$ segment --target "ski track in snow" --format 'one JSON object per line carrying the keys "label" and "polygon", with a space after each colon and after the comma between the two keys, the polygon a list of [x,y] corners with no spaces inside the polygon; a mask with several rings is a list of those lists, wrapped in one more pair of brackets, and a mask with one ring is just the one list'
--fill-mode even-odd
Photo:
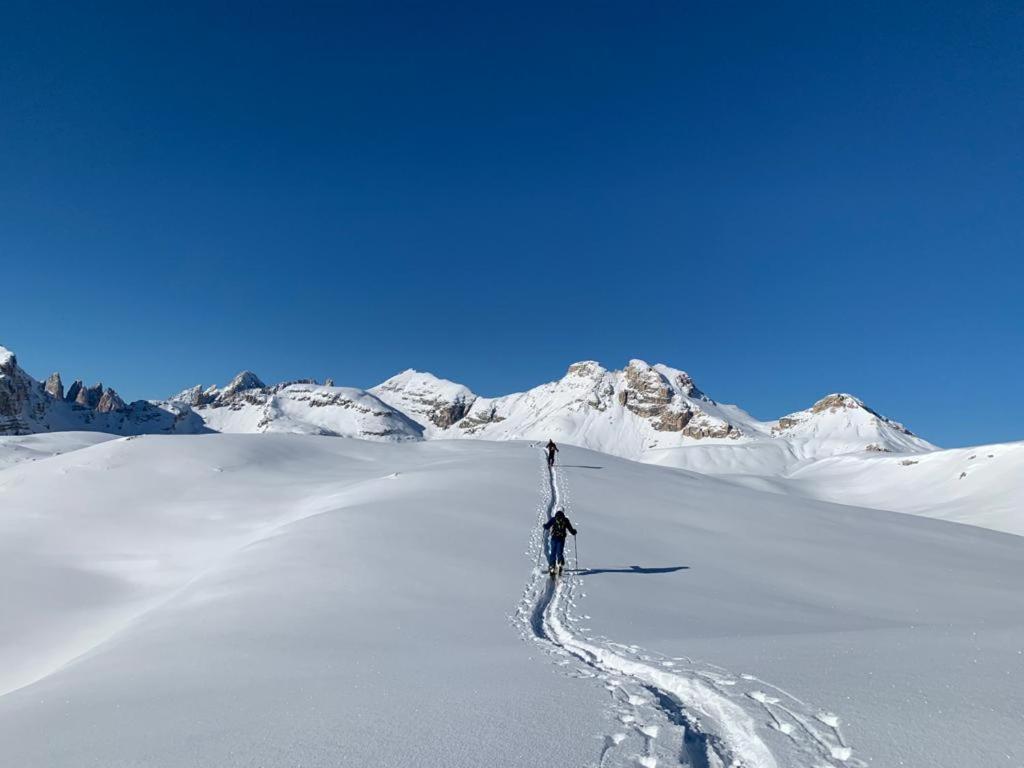
{"label": "ski track in snow", "polygon": [[[686,766],[693,768],[862,768],[868,764],[854,757],[840,730],[839,718],[830,712],[817,710],[778,687],[749,674],[733,675],[713,664],[702,664],[685,656],[668,657],[604,638],[587,636],[587,629],[573,622],[591,617],[572,614],[579,598],[586,597],[581,580],[570,571],[555,580],[548,576],[546,538],[540,527],[560,506],[572,518],[569,494],[561,473],[549,469],[543,460],[543,497],[529,545],[535,564],[515,617],[523,636],[539,644],[570,677],[600,681],[611,697],[610,714],[616,730],[605,735],[593,765],[599,768]],[[767,729],[780,735],[784,747],[773,752],[765,739]]]}

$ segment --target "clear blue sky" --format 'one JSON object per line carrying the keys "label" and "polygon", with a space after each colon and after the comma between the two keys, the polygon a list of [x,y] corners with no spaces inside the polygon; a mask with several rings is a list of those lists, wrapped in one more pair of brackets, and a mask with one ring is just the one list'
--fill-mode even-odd
{"label": "clear blue sky", "polygon": [[557,378],[571,361],[592,358],[617,368],[633,356],[686,368],[709,394],[768,418],[804,407],[831,390],[851,391],[934,442],[952,445],[1024,438],[1024,309],[1024,7],[1018,2],[562,3],[67,3],[14,2],[0,10],[0,336],[37,378],[53,371],[115,386],[126,398],[161,397],[193,383],[222,383],[244,367],[269,380],[311,376],[367,387],[407,366],[430,370],[493,396]]}

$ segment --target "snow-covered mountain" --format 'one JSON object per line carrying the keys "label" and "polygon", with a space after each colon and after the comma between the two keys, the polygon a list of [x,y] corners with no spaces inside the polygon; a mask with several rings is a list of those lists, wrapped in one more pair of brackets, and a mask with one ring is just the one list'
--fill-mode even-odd
{"label": "snow-covered mountain", "polygon": [[224,388],[196,386],[173,396],[166,405],[170,408],[188,408],[201,419],[207,429],[218,432],[239,433],[279,432],[349,437],[371,440],[400,441],[423,439],[423,428],[413,420],[371,394],[359,389],[317,384],[313,379],[267,386],[252,371],[242,371]]}
{"label": "snow-covered mountain", "polygon": [[113,389],[100,384],[88,386],[78,379],[65,391],[60,375],[55,372],[42,384],[20,368],[14,353],[0,346],[0,435],[19,435],[63,431],[91,431],[125,435],[171,433],[191,433],[205,431],[202,421],[188,408],[179,408],[171,404],[157,404],[145,401],[125,403]]}
{"label": "snow-covered mountain", "polygon": [[[0,365],[0,578],[18,588],[0,593],[8,640],[0,640],[0,742],[11,765],[272,765],[301,759],[310,765],[601,765],[608,768],[663,765],[862,768],[869,765],[991,765],[1021,753],[1019,676],[1024,540],[980,527],[1022,534],[1024,443],[940,451],[849,395],[831,394],[802,411],[768,422],[710,398],[683,371],[635,360],[618,372],[591,362],[575,363],[561,379],[521,393],[491,399],[426,373],[406,371],[367,392],[308,381],[269,385],[245,371],[224,387],[194,387],[164,401],[124,404],[112,389],[33,380],[4,349]],[[580,530],[577,568],[554,581],[546,574],[540,524],[560,505]],[[550,437],[563,444],[553,474],[529,442]],[[130,438],[148,427],[167,434]]]}
{"label": "snow-covered mountain", "polygon": [[721,468],[735,473],[737,464],[778,469],[802,461],[851,452],[922,452],[936,448],[894,421],[881,416],[851,394],[831,394],[807,409],[770,422],[759,421],[738,406],[718,403],[699,389],[686,371],[633,359],[623,370],[609,371],[593,360],[572,364],[563,378],[525,392],[494,398],[478,397],[466,387],[421,372],[407,371],[369,390],[379,398],[416,418],[431,438],[459,438],[548,440],[569,443],[628,458],[714,472],[717,463],[706,461],[707,450],[720,459]]}
{"label": "snow-covered mountain", "polygon": [[437,436],[464,419],[477,397],[468,387],[437,377],[432,374],[409,369],[368,390],[376,397],[415,420],[423,429],[425,436]]}
{"label": "snow-covered mountain", "polygon": [[556,440],[627,458],[706,472],[772,474],[824,457],[854,452],[914,453],[936,449],[898,423],[880,415],[851,394],[831,394],[805,410],[769,422],[757,420],[737,405],[719,403],[700,390],[686,371],[633,359],[623,370],[608,370],[595,361],[575,362],[562,378],[523,392],[492,398],[480,397],[464,385],[409,369],[366,391],[307,380],[267,385],[252,371],[242,371],[226,387],[191,387],[163,401],[140,401],[127,405],[113,389],[76,383],[65,393],[58,373],[41,384],[19,368],[13,355],[5,350],[0,361],[0,435],[80,429],[120,434],[214,432],[289,432],[395,441],[429,439]]}

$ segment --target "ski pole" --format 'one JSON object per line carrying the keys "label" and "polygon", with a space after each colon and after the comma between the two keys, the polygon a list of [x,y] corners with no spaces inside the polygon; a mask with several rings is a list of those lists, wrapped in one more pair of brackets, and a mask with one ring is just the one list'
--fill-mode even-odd
{"label": "ski pole", "polygon": [[578,574],[580,570],[578,559],[578,535],[574,535],[573,539],[574,541],[575,565],[575,569]]}

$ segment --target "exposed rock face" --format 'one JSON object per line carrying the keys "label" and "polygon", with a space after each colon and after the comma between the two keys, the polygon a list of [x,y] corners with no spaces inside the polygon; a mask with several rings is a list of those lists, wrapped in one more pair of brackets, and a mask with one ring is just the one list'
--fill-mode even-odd
{"label": "exposed rock face", "polygon": [[77,381],[65,392],[59,374],[52,374],[45,382],[39,382],[20,369],[13,354],[0,346],[0,434],[25,434],[69,430],[99,431],[127,435],[184,432],[192,433],[208,431],[190,409],[183,410],[139,400],[127,406],[114,390],[99,385],[84,387],[81,381]]}
{"label": "exposed rock face", "polygon": [[262,389],[267,386],[252,371],[241,371],[220,393],[225,396],[230,396],[238,392],[255,389]]}
{"label": "exposed rock face", "polygon": [[713,424],[715,423],[704,422],[704,423],[689,425],[681,432],[686,436],[696,439],[715,438],[728,438],[733,439],[738,438],[741,434],[737,428],[730,424],[726,423]]}
{"label": "exposed rock face", "polygon": [[458,422],[458,427],[463,430],[472,433],[489,424],[496,424],[505,420],[506,418],[497,414],[495,405],[492,405],[488,408],[478,409],[470,415],[466,416]]}
{"label": "exposed rock face", "polygon": [[64,399],[67,402],[71,403],[76,402],[80,393],[83,388],[83,382],[80,380],[75,380],[68,389]]}
{"label": "exposed rock face", "polygon": [[850,409],[861,408],[873,412],[856,399],[849,395],[837,393],[826,396],[815,403],[810,409],[812,413],[821,413],[827,410],[836,410],[846,408]]}
{"label": "exposed rock face", "polygon": [[640,360],[632,360],[623,372],[625,387],[619,391],[618,402],[634,414],[649,420],[652,427],[659,432],[679,432],[692,439],[738,437],[741,433],[735,426],[718,418],[711,417],[702,410],[700,403],[715,404],[697,388],[688,374],[680,371],[663,371]]}
{"label": "exposed rock face", "polygon": [[53,372],[47,379],[44,386],[45,392],[55,399],[64,400],[64,387],[59,373]]}
{"label": "exposed rock face", "polygon": [[17,435],[29,433],[27,418],[30,402],[32,380],[19,369],[15,355],[5,348],[0,347],[0,435]]}
{"label": "exposed rock face", "polygon": [[97,404],[96,410],[101,413],[106,413],[119,412],[127,410],[127,405],[112,388],[107,388],[104,392]]}
{"label": "exposed rock face", "polygon": [[[250,371],[242,371],[234,377],[230,383],[222,389],[215,386],[210,386],[204,389],[200,384],[185,390],[170,398],[170,402],[184,403],[197,408],[209,406],[214,407],[230,407],[247,402],[263,402],[259,395],[268,392],[272,389],[263,383],[256,374]],[[282,384],[277,387],[282,388],[289,384]],[[257,393],[252,395],[247,398],[247,393]]]}
{"label": "exposed rock face", "polygon": [[210,388],[204,391],[201,385],[198,385],[186,390],[171,398],[171,402],[187,403],[189,406],[198,407],[208,404],[214,400],[216,395],[216,388]]}
{"label": "exposed rock face", "polygon": [[425,427],[444,430],[465,419],[478,397],[467,388],[424,372],[420,372],[409,369],[373,388],[369,391],[391,406],[405,413]]}
{"label": "exposed rock face", "polygon": [[659,416],[664,412],[664,407],[672,401],[672,392],[667,382],[663,376],[645,363],[635,360],[630,362],[624,371],[626,389],[622,390],[624,406],[633,412],[644,417]]}
{"label": "exposed rock face", "polygon": [[80,388],[75,399],[75,403],[86,408],[93,409],[97,408],[104,394],[104,388],[102,383],[91,386]]}
{"label": "exposed rock face", "polygon": [[19,371],[16,356],[4,347],[0,347],[0,375],[13,376]]}
{"label": "exposed rock face", "polygon": [[[844,393],[833,393],[822,398],[816,402],[806,411],[785,416],[778,420],[775,432],[782,432],[798,426],[806,422],[809,416],[816,416],[830,413],[835,414],[845,411],[860,412],[869,416],[878,427],[891,429],[910,437],[916,436],[902,424],[887,418],[883,416],[852,395]],[[874,450],[882,449],[882,446],[875,446]],[[871,449],[868,445],[865,449]]]}
{"label": "exposed rock face", "polygon": [[921,452],[935,447],[917,437],[902,425],[881,415],[852,395],[841,393],[832,393],[820,399],[809,408],[780,418],[771,429],[771,436],[785,439],[799,451],[804,444],[816,446],[811,458],[827,455],[865,451],[885,453],[892,452]]}

